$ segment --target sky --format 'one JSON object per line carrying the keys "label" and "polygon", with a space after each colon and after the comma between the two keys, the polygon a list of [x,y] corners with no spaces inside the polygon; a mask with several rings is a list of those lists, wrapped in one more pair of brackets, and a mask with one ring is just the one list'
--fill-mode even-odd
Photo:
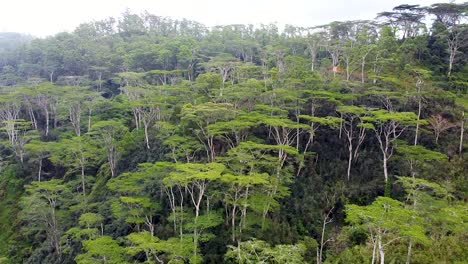
{"label": "sky", "polygon": [[439,2],[449,2],[445,0],[408,0],[404,1],[396,0],[229,0],[91,0],[0,0],[0,31],[26,33],[34,36],[43,37],[65,31],[73,31],[79,24],[109,17],[118,17],[128,8],[133,13],[139,14],[146,10],[150,13],[160,16],[165,16],[179,19],[184,18],[197,21],[208,26],[231,24],[261,24],[276,23],[280,26],[286,24],[306,27],[320,25],[335,21],[339,21],[375,18],[376,14],[383,11],[389,11],[394,7],[401,4],[418,4],[426,6]]}

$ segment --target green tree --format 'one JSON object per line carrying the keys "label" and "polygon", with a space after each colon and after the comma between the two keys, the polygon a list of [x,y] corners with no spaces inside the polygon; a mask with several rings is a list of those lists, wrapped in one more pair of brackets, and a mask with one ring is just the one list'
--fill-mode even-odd
{"label": "green tree", "polygon": [[67,174],[72,174],[79,172],[81,183],[81,190],[84,196],[86,193],[86,169],[94,166],[100,163],[104,152],[88,140],[90,138],[77,136],[68,139],[64,139],[54,143],[52,146],[52,151],[49,159],[55,164],[61,165],[67,168]]}
{"label": "green tree", "polygon": [[276,263],[280,264],[285,263],[304,263],[303,255],[305,254],[306,248],[304,244],[300,243],[293,245],[277,245],[273,247],[266,242],[261,240],[248,240],[250,241],[239,242],[238,246],[229,246],[229,250],[225,255],[225,262],[230,263]]}
{"label": "green tree", "polygon": [[376,250],[378,250],[381,264],[385,264],[385,247],[400,239],[412,239],[424,243],[428,243],[428,239],[425,234],[425,230],[422,225],[416,224],[423,221],[416,220],[412,212],[404,207],[402,203],[393,199],[386,197],[378,197],[373,203],[367,206],[360,206],[351,204],[346,206],[346,221],[356,227],[360,227],[366,229],[370,237],[371,242],[373,246],[372,255],[372,263],[374,263],[376,258]]}
{"label": "green tree", "polygon": [[361,118],[365,116],[367,112],[367,110],[361,107],[355,106],[340,106],[336,109],[341,115],[344,121],[343,122],[342,128],[347,139],[348,155],[347,180],[350,181],[351,170],[353,161],[358,158],[358,154],[360,147],[364,141],[366,134],[366,126],[361,119]]}
{"label": "green tree", "polygon": [[64,216],[59,212],[66,208],[70,192],[68,188],[63,182],[62,180],[53,179],[53,180],[38,182],[33,182],[25,187],[26,195],[22,197],[20,203],[22,210],[19,219],[25,223],[28,228],[24,228],[26,232],[46,232],[46,239],[56,256],[60,260],[62,256],[62,247],[60,242],[60,238],[63,231],[63,223],[60,219]]}
{"label": "green tree", "polygon": [[42,167],[44,159],[50,157],[51,153],[53,150],[53,144],[36,140],[32,140],[25,145],[25,149],[30,153],[33,158],[30,160],[35,160],[38,164],[38,168],[37,181],[39,182],[41,181],[42,171]]}
{"label": "green tree", "polygon": [[83,241],[83,247],[86,252],[76,256],[75,261],[80,264],[96,263],[117,264],[126,263],[124,256],[125,252],[124,248],[120,246],[116,241],[109,236],[102,236],[95,239]]}
{"label": "green tree", "polygon": [[117,164],[120,158],[119,141],[123,136],[127,129],[121,122],[113,120],[106,121],[100,121],[94,124],[90,132],[90,136],[96,139],[98,143],[103,145],[106,149],[107,159],[112,177],[116,176],[117,172]]}
{"label": "green tree", "polygon": [[194,248],[193,255],[197,257],[198,241],[200,234],[200,228],[198,225],[203,223],[198,223],[202,204],[203,198],[207,198],[206,196],[210,183],[219,180],[221,174],[225,169],[224,165],[217,163],[200,164],[190,163],[177,163],[174,167],[175,171],[170,173],[163,181],[166,186],[180,186],[185,188],[189,195],[189,199],[194,207],[195,209],[195,216],[193,222],[193,230]]}
{"label": "green tree", "polygon": [[190,104],[184,105],[181,111],[181,120],[189,127],[191,127],[195,135],[205,147],[207,157],[208,161],[214,161],[216,156],[216,152],[214,139],[214,135],[209,134],[207,127],[209,125],[219,121],[232,119],[236,113],[231,104],[223,103],[216,104],[211,102],[198,105],[194,105]]}
{"label": "green tree", "polygon": [[414,125],[419,122],[415,113],[409,112],[394,112],[383,110],[370,111],[368,116],[361,118],[365,123],[362,125],[373,130],[379,143],[379,146],[382,153],[383,168],[385,183],[387,184],[389,179],[388,166],[388,162],[394,151],[393,142],[398,139],[409,126]]}

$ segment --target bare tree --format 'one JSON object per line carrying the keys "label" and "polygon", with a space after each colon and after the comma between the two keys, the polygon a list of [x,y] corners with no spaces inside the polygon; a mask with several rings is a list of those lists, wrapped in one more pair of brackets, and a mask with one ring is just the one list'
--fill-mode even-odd
{"label": "bare tree", "polygon": [[445,131],[451,128],[456,126],[456,124],[450,122],[450,121],[443,117],[443,115],[439,113],[428,118],[428,121],[430,125],[430,127],[433,131],[435,136],[435,141],[438,145],[438,141],[441,134]]}

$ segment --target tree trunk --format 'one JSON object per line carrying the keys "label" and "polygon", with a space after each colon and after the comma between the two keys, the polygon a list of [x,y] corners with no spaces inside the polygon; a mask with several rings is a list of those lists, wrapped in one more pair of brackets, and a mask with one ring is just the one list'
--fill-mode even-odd
{"label": "tree trunk", "polygon": [[51,71],[49,74],[49,79],[51,83],[53,83],[53,79],[54,71]]}
{"label": "tree trunk", "polygon": [[88,128],[87,132],[90,132],[91,128],[91,121],[92,109],[90,108],[88,112]]}
{"label": "tree trunk", "polygon": [[207,144],[208,142],[209,153],[209,157],[211,162],[214,162],[215,158],[214,140],[214,137],[213,136],[209,136],[208,140]]}
{"label": "tree trunk", "polygon": [[45,115],[46,121],[45,119],[46,125],[45,132],[45,136],[48,136],[49,130],[49,110],[48,112],[47,107],[45,107],[44,112],[45,110]]}
{"label": "tree trunk", "polygon": [[422,102],[421,102],[422,100],[420,96],[419,95],[418,108],[418,112],[417,119],[418,123],[416,123],[415,136],[414,145],[417,145],[418,141],[419,126],[419,122],[421,114]]}
{"label": "tree trunk", "polygon": [[133,110],[132,108],[132,110],[134,117],[135,126],[138,131],[139,127],[139,123],[138,110],[134,108]]}
{"label": "tree trunk", "polygon": [[318,260],[317,262],[320,264],[321,264],[323,259],[322,255],[323,255],[324,240],[326,224],[326,219],[324,219],[322,226],[321,238],[320,245]]}
{"label": "tree trunk", "polygon": [[465,116],[465,112],[463,110],[462,114],[462,118],[460,126],[461,126],[460,140],[459,145],[459,155],[461,155],[462,154],[463,146],[464,127]]}
{"label": "tree trunk", "polygon": [[388,167],[387,163],[388,159],[386,153],[382,153],[384,154],[383,157],[383,167],[385,182],[386,184],[388,181]]}
{"label": "tree trunk", "polygon": [[323,220],[321,233],[321,237],[319,253],[317,262],[320,264],[322,263],[323,259],[323,249],[326,242],[327,244],[328,240],[324,242],[326,225],[332,222],[330,215],[334,208],[333,206],[327,213],[324,217]]}
{"label": "tree trunk", "polygon": [[375,263],[375,259],[377,244],[375,240],[376,239],[372,239],[373,243],[373,247],[372,256],[371,264],[374,264]]}
{"label": "tree trunk", "polygon": [[350,58],[348,56],[345,61],[346,61],[346,81],[349,81],[350,79],[350,65],[349,67],[350,62]]}
{"label": "tree trunk", "polygon": [[412,251],[412,246],[413,242],[411,239],[408,246],[408,252],[406,262],[406,264],[410,264],[410,262]]}
{"label": "tree trunk", "polygon": [[98,73],[99,87],[98,85],[99,88],[98,92],[102,90],[102,73],[100,72]]}
{"label": "tree trunk", "polygon": [[81,160],[81,174],[82,188],[83,196],[87,195],[86,194],[85,185],[85,169],[84,162],[85,161]]}
{"label": "tree trunk", "polygon": [[39,183],[41,181],[42,167],[42,158],[39,158],[39,164],[38,175],[38,179]]}
{"label": "tree trunk", "polygon": [[[246,222],[247,206],[249,205],[245,202],[244,202],[240,224],[239,227],[240,225],[239,231],[240,229],[240,233],[242,233],[242,229],[245,228]],[[245,198],[244,196],[245,201],[247,201],[249,196],[249,186],[246,187]]]}
{"label": "tree trunk", "polygon": [[365,57],[363,57],[361,65],[361,82],[363,85],[365,81],[364,78],[365,62]]}
{"label": "tree trunk", "polygon": [[353,156],[353,148],[351,139],[349,139],[349,144],[348,148],[349,154],[348,160],[347,177],[348,182],[350,179],[351,168]]}
{"label": "tree trunk", "polygon": [[38,129],[37,124],[37,120],[36,120],[34,112],[30,103],[28,103],[28,112],[31,120],[32,126],[34,129]]}
{"label": "tree trunk", "polygon": [[454,60],[455,58],[456,50],[455,50],[451,48],[450,51],[449,62],[449,66],[447,76],[449,77],[451,76],[451,72],[453,67]]}
{"label": "tree trunk", "polygon": [[231,211],[232,217],[231,221],[232,229],[232,240],[234,243],[235,239],[235,223],[236,207],[237,209],[236,205],[234,205]]}
{"label": "tree trunk", "polygon": [[145,119],[144,121],[144,127],[145,141],[147,149],[150,149],[149,141],[148,128],[149,125],[147,121]]}
{"label": "tree trunk", "polygon": [[340,140],[342,136],[343,124],[343,114],[340,114],[340,123],[339,134],[339,138]]}
{"label": "tree trunk", "polygon": [[383,245],[382,243],[380,233],[377,238],[378,240],[378,245],[380,257],[380,264],[385,264],[384,257],[385,259],[385,254]]}

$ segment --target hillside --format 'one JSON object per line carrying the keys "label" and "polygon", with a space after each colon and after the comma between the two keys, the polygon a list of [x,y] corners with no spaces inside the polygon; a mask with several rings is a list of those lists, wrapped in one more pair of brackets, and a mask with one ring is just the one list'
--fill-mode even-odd
{"label": "hillside", "polygon": [[[466,113],[468,106],[468,4],[449,3],[429,6],[401,5],[371,21],[344,21],[311,28],[288,25],[281,31],[273,24],[255,26],[238,24],[208,28],[194,21],[175,20],[146,13],[139,15],[126,12],[120,17],[85,23],[70,33],[59,33],[52,37],[26,40],[19,35],[0,36],[0,263],[382,263],[464,263],[468,258],[467,154]],[[430,26],[423,23],[429,17],[435,19]]]}

